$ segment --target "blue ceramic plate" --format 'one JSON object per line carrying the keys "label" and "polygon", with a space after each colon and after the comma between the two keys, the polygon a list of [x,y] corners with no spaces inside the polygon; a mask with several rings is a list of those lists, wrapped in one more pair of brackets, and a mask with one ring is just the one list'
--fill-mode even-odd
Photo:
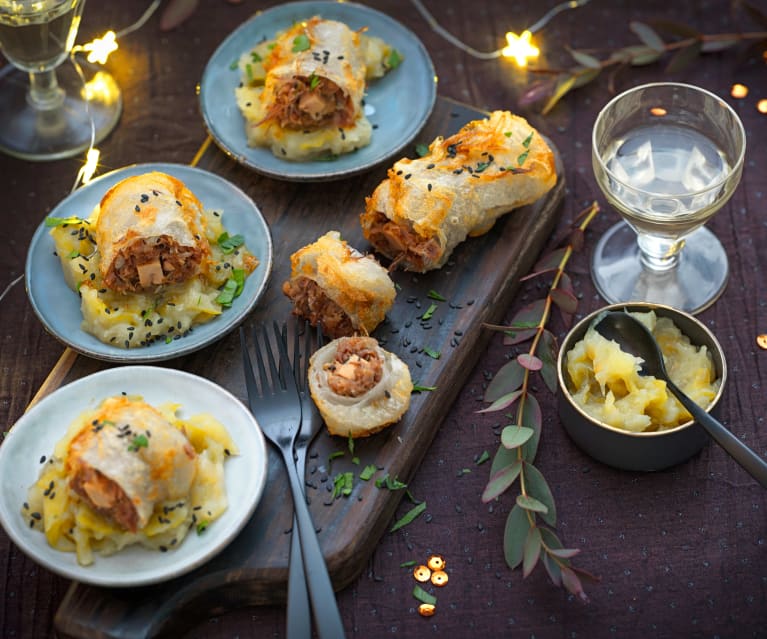
{"label": "blue ceramic plate", "polygon": [[[365,171],[399,153],[412,141],[424,125],[432,111],[436,97],[436,78],[433,65],[423,45],[414,34],[389,16],[367,7],[350,3],[308,1],[282,4],[258,14],[243,24],[227,37],[212,56],[203,74],[200,89],[201,110],[208,130],[219,146],[236,161],[270,177],[295,181],[316,181],[337,179]],[[243,119],[236,104],[235,91],[241,80],[239,70],[230,68],[242,54],[264,39],[270,39],[297,21],[308,19],[315,15],[344,22],[353,30],[367,27],[367,33],[381,38],[396,49],[404,57],[401,65],[381,78],[370,83],[365,100],[367,117],[375,127],[370,145],[330,161],[292,162],[275,157],[268,148],[254,148],[247,145]]]}
{"label": "blue ceramic plate", "polygon": [[206,323],[198,325],[186,336],[168,343],[157,341],[147,346],[128,350],[104,343],[81,328],[80,298],[65,282],[59,259],[54,253],[55,245],[44,222],[35,232],[28,251],[25,274],[27,292],[34,310],[48,331],[71,348],[85,355],[102,360],[125,363],[161,361],[191,353],[217,340],[238,325],[253,308],[265,290],[272,267],[272,242],[269,228],[254,202],[243,192],[226,180],[209,172],[179,164],[154,163],[129,166],[101,176],[72,193],[49,213],[54,217],[88,217],[109,188],[124,178],[152,171],[164,172],[182,180],[206,208],[222,211],[224,224],[231,235],[242,234],[249,249],[259,260],[259,265],[247,279],[242,293],[220,316]]}
{"label": "blue ceramic plate", "polygon": [[[208,380],[188,373],[168,368],[147,366],[126,366],[113,368],[82,378],[57,390],[43,399],[22,416],[7,435],[0,450],[0,522],[14,543],[32,559],[55,573],[84,583],[114,587],[136,586],[164,581],[192,570],[222,550],[250,519],[264,491],[267,477],[268,455],[264,438],[254,418],[241,402],[227,391]],[[27,499],[28,489],[38,478],[42,456],[49,458],[56,444],[65,434],[69,425],[85,411],[95,409],[104,399],[123,393],[140,396],[149,404],[157,406],[169,402],[180,403],[180,418],[186,418],[203,413],[211,414],[226,427],[240,451],[225,462],[224,469],[228,509],[199,536],[193,529],[175,549],[162,552],[138,546],[130,546],[113,555],[105,557],[94,553],[94,563],[86,568],[78,564],[74,553],[60,551],[49,546],[42,532],[30,529],[21,509]]]}

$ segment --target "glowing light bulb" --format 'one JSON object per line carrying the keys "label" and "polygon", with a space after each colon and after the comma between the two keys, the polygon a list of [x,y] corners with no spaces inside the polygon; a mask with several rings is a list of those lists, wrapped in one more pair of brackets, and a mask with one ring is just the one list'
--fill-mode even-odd
{"label": "glowing light bulb", "polygon": [[532,33],[528,30],[524,30],[520,36],[510,31],[506,33],[507,46],[503,48],[501,53],[505,57],[514,59],[518,66],[523,67],[527,66],[528,60],[537,58],[540,52],[539,48],[531,43]]}
{"label": "glowing light bulb", "polygon": [[748,94],[749,90],[747,86],[737,83],[732,85],[730,94],[733,98],[740,99],[745,98]]}
{"label": "glowing light bulb", "polygon": [[80,49],[88,53],[87,60],[92,63],[105,64],[110,54],[118,49],[118,45],[115,32],[110,30],[103,36],[81,46]]}
{"label": "glowing light bulb", "polygon": [[758,101],[757,105],[757,109],[760,113],[765,114],[767,114],[767,99],[762,99]]}

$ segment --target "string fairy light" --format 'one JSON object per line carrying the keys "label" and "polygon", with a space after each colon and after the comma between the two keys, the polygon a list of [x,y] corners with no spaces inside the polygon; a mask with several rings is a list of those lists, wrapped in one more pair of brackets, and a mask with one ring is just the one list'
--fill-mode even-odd
{"label": "string fairy light", "polygon": [[449,32],[440,25],[420,0],[410,0],[432,29],[444,39],[473,57],[484,60],[489,60],[501,57],[513,59],[519,67],[526,67],[529,60],[536,59],[540,53],[540,49],[532,43],[532,35],[544,27],[556,16],[563,11],[582,7],[591,0],[569,0],[554,6],[532,25],[519,34],[509,31],[505,35],[507,45],[500,49],[489,52],[480,51],[471,47]]}

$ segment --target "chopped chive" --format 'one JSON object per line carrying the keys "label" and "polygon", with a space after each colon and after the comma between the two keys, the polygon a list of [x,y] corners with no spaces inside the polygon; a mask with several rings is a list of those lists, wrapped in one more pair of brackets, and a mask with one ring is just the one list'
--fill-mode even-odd
{"label": "chopped chive", "polygon": [[426,591],[420,586],[416,585],[414,588],[413,593],[414,598],[424,603],[432,605],[436,605],[437,600],[435,596],[432,595]]}
{"label": "chopped chive", "polygon": [[309,38],[306,34],[301,34],[296,36],[293,41],[292,52],[295,53],[301,52],[309,49],[311,45]]}
{"label": "chopped chive", "polygon": [[426,510],[426,503],[425,501],[415,506],[394,524],[389,532],[393,532],[411,523],[416,518]]}
{"label": "chopped chive", "polygon": [[434,359],[438,359],[441,357],[441,353],[434,350],[427,346],[423,347],[423,352],[430,357]]}
{"label": "chopped chive", "polygon": [[437,292],[433,290],[429,290],[427,294],[427,297],[434,299],[438,301],[446,301],[446,298],[441,295]]}
{"label": "chopped chive", "polygon": [[413,386],[412,392],[420,392],[433,391],[437,389],[437,387],[435,386],[426,386],[415,384]]}
{"label": "chopped chive", "polygon": [[417,154],[419,157],[423,157],[429,154],[429,146],[426,144],[420,143],[416,145],[415,150]]}
{"label": "chopped chive", "polygon": [[436,304],[432,303],[427,310],[423,314],[421,317],[422,320],[429,320],[437,309],[438,307]]}
{"label": "chopped chive", "polygon": [[400,566],[402,568],[408,568],[417,565],[417,563],[415,560],[411,560],[401,563]]}
{"label": "chopped chive", "polygon": [[480,465],[484,463],[490,459],[490,455],[486,449],[479,457],[476,461],[475,463],[476,465]]}
{"label": "chopped chive", "polygon": [[522,166],[526,160],[530,152],[526,150],[526,151],[520,154],[517,159],[518,166]]}
{"label": "chopped chive", "polygon": [[527,137],[522,143],[522,144],[525,148],[529,148],[534,132],[531,132]]}
{"label": "chopped chive", "polygon": [[377,470],[376,466],[371,464],[366,466],[360,473],[359,478],[364,481],[369,481]]}

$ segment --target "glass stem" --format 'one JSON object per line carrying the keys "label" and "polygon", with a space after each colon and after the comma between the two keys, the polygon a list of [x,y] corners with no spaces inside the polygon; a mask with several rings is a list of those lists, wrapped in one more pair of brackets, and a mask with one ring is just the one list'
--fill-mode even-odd
{"label": "glass stem", "polygon": [[64,103],[65,97],[65,91],[59,87],[56,74],[55,69],[29,73],[30,87],[27,97],[28,101],[35,109],[42,110],[51,110],[59,107]]}
{"label": "glass stem", "polygon": [[685,243],[684,239],[676,239],[664,238],[641,233],[638,233],[637,240],[640,250],[640,259],[644,267],[652,271],[659,272],[669,271],[677,266],[679,261],[679,255]]}

